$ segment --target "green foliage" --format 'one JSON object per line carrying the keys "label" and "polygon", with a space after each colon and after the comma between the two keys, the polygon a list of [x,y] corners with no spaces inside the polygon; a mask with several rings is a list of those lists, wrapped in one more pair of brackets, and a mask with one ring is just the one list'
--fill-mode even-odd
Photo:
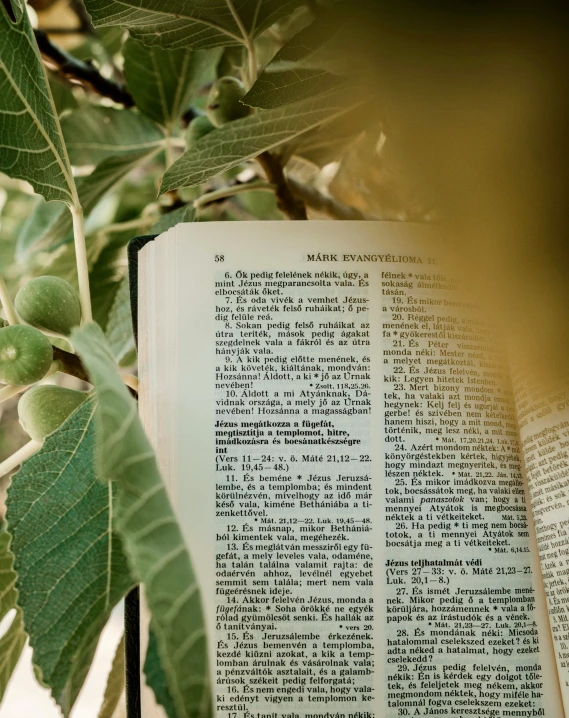
{"label": "green foliage", "polygon": [[18,603],[23,612],[25,628],[33,650],[33,661],[43,683],[48,686],[65,716],[69,715],[92,661],[99,637],[112,609],[133,585],[119,537],[113,529],[113,485],[101,481],[95,467],[96,437],[94,423],[95,402],[91,400],[82,404],[57,431],[48,437],[40,451],[25,462],[16,476],[9,491],[7,516],[17,574]]}
{"label": "green foliage", "polygon": [[60,427],[76,408],[87,399],[87,393],[52,385],[37,385],[28,390],[19,401],[18,408],[19,419],[23,429],[36,441],[41,442],[50,434]]}
{"label": "green foliage", "polygon": [[10,537],[4,526],[0,526],[0,621],[9,620],[9,613],[13,615],[11,624],[0,639],[0,701],[1,701],[9,681],[26,641],[26,637],[23,627],[21,611],[16,607],[16,591],[15,586],[17,577],[13,567],[13,557],[9,549]]}
{"label": "green foliage", "polygon": [[334,93],[330,93],[325,95],[300,101],[281,108],[260,111],[242,119],[230,122],[201,139],[192,149],[180,157],[165,174],[161,186],[161,192],[182,187],[199,185],[218,174],[226,171],[246,161],[295,138],[325,122],[341,116],[353,108],[346,104],[344,96]]}
{"label": "green foliage", "polygon": [[[274,72],[281,72],[304,70],[326,71],[332,75],[356,78],[361,71],[360,60],[357,52],[359,44],[356,39],[358,32],[354,33],[354,19],[356,15],[349,3],[340,1],[327,8],[326,12],[320,12],[315,19],[297,32],[283,45],[265,69]],[[288,101],[285,96],[279,105]]]}
{"label": "green foliage", "polygon": [[175,706],[167,684],[166,677],[161,664],[158,652],[158,642],[154,631],[150,626],[148,646],[144,664],[144,674],[146,678],[147,685],[152,688],[157,701],[164,709],[168,718],[177,718]]}
{"label": "green foliage", "polygon": [[69,86],[62,81],[55,77],[51,76],[49,78],[49,85],[55,107],[59,116],[59,117],[68,110],[76,110],[79,106],[78,102]]}
{"label": "green foliage", "polygon": [[63,203],[59,202],[45,202],[42,197],[37,197],[32,210],[30,211],[17,236],[15,258],[20,262],[25,260],[28,253],[36,247],[40,248],[49,244],[51,238],[49,234],[53,228],[53,237],[60,237],[65,233],[70,233],[72,225],[72,220]]}
{"label": "green foliage", "polygon": [[123,695],[125,686],[125,636],[123,635],[117,647],[109,674],[102,705],[99,713],[98,718],[112,718],[119,703]]}
{"label": "green foliage", "polygon": [[163,126],[171,130],[203,86],[213,78],[214,67],[218,57],[218,52],[197,52],[189,49],[171,50],[155,46],[149,47],[130,38],[124,48],[125,74],[128,88],[133,96],[140,111]]}
{"label": "green foliage", "polygon": [[194,221],[195,217],[193,206],[185,206],[164,214],[160,218],[152,227],[150,231],[151,234],[159,234],[181,222],[189,222]]}
{"label": "green foliage", "polygon": [[[332,22],[329,14],[319,18],[293,36],[277,53],[263,70],[244,101],[254,107],[268,109],[283,106],[301,99],[339,88],[342,84],[338,75],[331,72],[326,68],[326,63],[321,64],[317,61],[318,53],[322,55],[333,37],[339,32],[338,21]],[[345,70],[349,63],[344,63],[340,70]]]}
{"label": "green foliage", "polygon": [[15,21],[11,19],[4,4],[0,3],[0,95],[2,99],[2,111],[0,115],[0,171],[8,172],[12,176],[29,181],[37,192],[43,195],[46,200],[60,200],[73,205],[75,196],[75,186],[45,72],[26,11],[24,0],[13,0],[12,5]]}
{"label": "green foliage", "polygon": [[65,335],[69,334],[74,327],[79,325],[81,321],[81,308],[79,298],[72,285],[61,277],[43,276],[31,280],[22,287],[16,296],[15,307],[21,319],[33,327],[53,333]]}
{"label": "green foliage", "polygon": [[[40,217],[33,217],[22,229],[17,246],[18,256],[23,259],[30,253],[40,251],[53,251],[63,244],[72,242],[72,217],[63,204],[57,205],[59,211],[54,211],[51,205],[39,202],[33,214],[39,213]],[[132,171],[155,155],[158,151],[154,148],[109,156],[98,165],[91,174],[78,182],[78,194],[85,215],[89,215],[105,196],[109,192]],[[38,227],[42,227],[43,231],[38,232]]]}
{"label": "green foliage", "polygon": [[302,68],[284,71],[274,71],[269,65],[261,75],[249,93],[244,97],[243,102],[252,106],[264,109],[269,109],[283,106],[337,88],[339,83],[338,78],[323,70],[306,69]]}
{"label": "green foliage", "polygon": [[[125,237],[121,235],[106,244],[98,256],[90,272],[90,279],[93,295],[93,313],[95,321],[106,331],[112,310],[121,285],[125,278],[127,269],[125,264],[124,251]],[[129,312],[130,304],[124,307],[124,311]]]}
{"label": "green foliage", "polygon": [[304,0],[235,0],[231,3],[220,3],[215,0],[170,0],[166,5],[152,0],[119,0],[87,0],[86,5],[96,26],[101,27],[117,25],[129,29],[133,37],[150,46],[157,45],[162,47],[204,49],[239,44],[247,41],[248,36],[255,37],[301,4]]}
{"label": "green foliage", "polygon": [[[8,534],[0,532],[0,620],[14,608],[14,621],[0,641],[0,699],[29,631],[38,676],[68,715],[81,688],[110,609],[136,581],[142,582],[153,617],[145,669],[148,682],[171,718],[207,718],[212,714],[203,617],[193,570],[149,444],[136,415],[136,407],[116,368],[135,363],[125,245],[133,235],[161,233],[181,222],[218,220],[299,218],[300,197],[335,190],[326,173],[332,169],[348,188],[362,185],[361,172],[349,175],[351,149],[365,136],[366,161],[377,152],[379,133],[375,89],[361,93],[355,51],[346,52],[354,7],[345,0],[125,0],[84,0],[96,28],[67,53],[65,66],[47,76],[22,0],[4,0],[0,5],[0,167],[9,177],[0,175],[0,266],[22,319],[46,331],[65,333],[80,320],[76,296],[70,313],[53,288],[80,292],[83,321],[91,314],[98,325],[86,322],[72,333],[72,345],[56,338],[82,364],[90,383],[76,385],[82,390],[94,388],[97,401],[58,386],[36,386],[20,398],[21,417],[32,438],[45,441],[40,451],[23,463],[9,493],[8,519],[15,562],[8,550]],[[37,329],[23,325],[6,327],[0,317],[0,381],[19,384],[35,383],[47,373],[53,356],[51,341]],[[119,646],[99,718],[111,718],[120,697],[123,649]],[[75,58],[82,61],[80,74],[73,65]],[[15,573],[20,600],[16,608]],[[66,42],[53,34],[51,43]]]}
{"label": "green foliage", "polygon": [[191,718],[210,715],[211,700],[207,667],[207,648],[200,594],[184,540],[159,473],[153,451],[138,418],[136,405],[117,372],[114,357],[102,332],[96,324],[88,324],[72,333],[72,341],[88,370],[96,391],[98,401],[99,461],[101,475],[117,486],[115,509],[115,523],[122,537],[133,573],[144,583],[146,599],[151,610],[160,658],[177,712],[177,718]]}
{"label": "green foliage", "polygon": [[[39,252],[28,258],[27,269],[29,274],[47,274],[60,277],[71,283],[75,288],[77,284],[77,273],[74,247],[70,238],[50,252]],[[86,238],[87,257],[89,269],[94,269],[107,243],[107,238],[96,233]]]}
{"label": "green foliage", "polygon": [[355,138],[362,134],[370,125],[370,117],[374,118],[374,110],[373,99],[358,105],[338,118],[321,125],[289,142],[283,149],[283,158],[296,157],[302,158],[320,167],[332,162],[337,161],[348,151]]}
{"label": "green foliage", "polygon": [[120,364],[135,349],[130,306],[130,294],[129,279],[127,275],[120,283],[111,308],[106,329],[106,334],[109,344],[116,361]]}
{"label": "green foliage", "polygon": [[62,130],[71,163],[76,166],[97,164],[106,158],[120,154],[134,152],[148,152],[164,144],[164,133],[152,122],[135,112],[87,105],[64,116],[61,121]]}

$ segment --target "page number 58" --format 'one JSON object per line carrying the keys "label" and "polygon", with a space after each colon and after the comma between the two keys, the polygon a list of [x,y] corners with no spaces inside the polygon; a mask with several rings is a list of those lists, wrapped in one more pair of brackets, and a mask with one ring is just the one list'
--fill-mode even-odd
{"label": "page number 58", "polygon": [[215,262],[224,262],[224,255],[220,255],[216,254],[215,257]]}

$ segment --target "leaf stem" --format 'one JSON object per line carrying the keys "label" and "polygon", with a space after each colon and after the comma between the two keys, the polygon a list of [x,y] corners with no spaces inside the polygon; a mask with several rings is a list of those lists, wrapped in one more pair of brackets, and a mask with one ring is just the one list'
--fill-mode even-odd
{"label": "leaf stem", "polygon": [[120,372],[121,379],[123,380],[124,384],[133,390],[138,393],[139,389],[139,382],[137,377],[131,374],[127,373]]}
{"label": "leaf stem", "polygon": [[253,37],[251,37],[246,28],[234,5],[233,0],[226,0],[227,5],[229,8],[242,35],[243,42],[247,50],[248,58],[248,74],[247,83],[249,90],[255,82],[257,75],[257,65],[256,50]]}
{"label": "leaf stem", "polygon": [[27,385],[18,385],[16,386],[6,386],[0,389],[0,403],[6,401],[27,388]]}
{"label": "leaf stem", "polygon": [[275,192],[278,187],[274,184],[261,180],[242,184],[239,184],[223,188],[206,193],[197,198],[193,204],[194,208],[198,210],[210,203],[242,193],[250,191],[266,191]]}
{"label": "leaf stem", "polygon": [[70,207],[73,220],[74,237],[76,258],[79,290],[83,322],[88,323],[92,321],[92,312],[89,285],[89,273],[83,219],[83,209],[76,204]]}
{"label": "leaf stem", "polygon": [[0,301],[4,309],[8,321],[10,325],[18,324],[19,323],[11,298],[3,277],[0,273]]}
{"label": "leaf stem", "polygon": [[172,142],[172,138],[169,132],[167,132],[165,139],[164,147],[165,151],[165,169],[167,170],[173,164],[174,160],[174,155]]}
{"label": "leaf stem", "polygon": [[148,215],[124,222],[110,224],[103,228],[98,232],[98,236],[103,237],[110,234],[143,227],[154,224],[160,217],[160,215],[152,215]]}
{"label": "leaf stem", "polygon": [[11,472],[25,460],[34,454],[42,446],[42,442],[31,440],[17,451],[0,464],[0,478]]}
{"label": "leaf stem", "polygon": [[246,45],[248,57],[249,90],[256,81],[257,77],[257,58],[255,42],[252,38],[250,38]]}
{"label": "leaf stem", "polygon": [[[26,390],[33,385],[17,385],[15,386],[4,386],[0,391],[0,403],[1,403]],[[58,361],[53,361],[50,369],[45,376],[44,379],[60,371],[60,365]],[[40,381],[43,383],[43,380]]]}

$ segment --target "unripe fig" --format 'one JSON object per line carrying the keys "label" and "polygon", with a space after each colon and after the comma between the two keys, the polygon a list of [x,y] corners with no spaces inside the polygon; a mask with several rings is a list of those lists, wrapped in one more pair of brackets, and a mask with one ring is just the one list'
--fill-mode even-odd
{"label": "unripe fig", "polygon": [[34,327],[56,334],[67,335],[81,322],[81,310],[80,301],[76,291],[66,280],[53,276],[41,276],[28,281],[18,292],[15,301],[15,308],[22,320]]}
{"label": "unripe fig", "polygon": [[189,124],[185,135],[187,147],[191,147],[200,139],[215,129],[215,128],[207,116],[203,115],[194,118]]}
{"label": "unripe fig", "polygon": [[34,386],[22,396],[18,405],[18,411],[20,423],[24,430],[36,441],[43,441],[47,435],[56,430],[87,397],[88,393],[51,385]]}
{"label": "unripe fig", "polygon": [[246,93],[246,89],[242,82],[235,77],[227,76],[219,79],[213,84],[209,93],[206,109],[207,115],[214,126],[218,127],[225,123],[245,117],[251,112],[251,108],[240,102]]}
{"label": "unripe fig", "polygon": [[53,350],[49,339],[37,329],[30,326],[17,324],[0,329],[0,381],[9,385],[26,385],[34,383],[43,378],[50,368],[53,358]]}

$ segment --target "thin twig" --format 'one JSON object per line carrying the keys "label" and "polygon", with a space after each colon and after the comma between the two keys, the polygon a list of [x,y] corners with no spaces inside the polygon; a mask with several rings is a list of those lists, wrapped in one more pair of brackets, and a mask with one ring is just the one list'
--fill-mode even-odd
{"label": "thin twig", "polygon": [[137,377],[131,374],[123,372],[120,373],[121,378],[126,386],[130,389],[137,393],[139,389],[139,382]]}
{"label": "thin twig", "polygon": [[321,214],[337,220],[366,220],[375,219],[373,216],[367,215],[355,208],[343,204],[331,197],[323,194],[313,187],[301,183],[289,177],[288,184],[293,195],[303,201],[310,208]]}
{"label": "thin twig", "polygon": [[196,199],[193,203],[194,209],[200,209],[210,203],[223,199],[228,198],[241,193],[251,191],[268,191],[275,192],[278,187],[274,184],[261,180],[242,184],[238,184],[205,193]]}
{"label": "thin twig", "polygon": [[292,220],[307,220],[306,208],[303,200],[293,195],[290,188],[281,163],[279,159],[274,155],[268,152],[264,152],[256,158],[263,169],[270,183],[276,185],[276,193],[277,204],[280,210]]}
{"label": "thin twig", "polygon": [[66,52],[51,42],[47,34],[42,30],[34,30],[35,37],[41,54],[51,65],[55,66],[57,72],[67,79],[77,81],[86,86],[98,94],[126,107],[133,107],[135,103],[127,89],[122,85],[102,76],[93,64],[81,61]]}
{"label": "thin twig", "polygon": [[[32,385],[19,385],[11,386],[7,385],[0,389],[0,403],[1,403],[28,389]],[[58,361],[53,361],[49,370],[40,382],[43,383],[45,379],[46,379],[61,370]]]}
{"label": "thin twig", "polygon": [[11,472],[25,460],[34,454],[42,446],[42,442],[31,440],[17,451],[0,464],[0,478]]}
{"label": "thin twig", "polygon": [[126,221],[107,225],[97,232],[97,236],[104,237],[110,234],[122,232],[127,230],[143,228],[147,226],[151,226],[156,223],[160,217],[158,214],[154,215],[149,215]]}
{"label": "thin twig", "polygon": [[27,385],[18,385],[14,386],[4,386],[0,391],[0,404],[8,400],[19,393],[27,389]]}

